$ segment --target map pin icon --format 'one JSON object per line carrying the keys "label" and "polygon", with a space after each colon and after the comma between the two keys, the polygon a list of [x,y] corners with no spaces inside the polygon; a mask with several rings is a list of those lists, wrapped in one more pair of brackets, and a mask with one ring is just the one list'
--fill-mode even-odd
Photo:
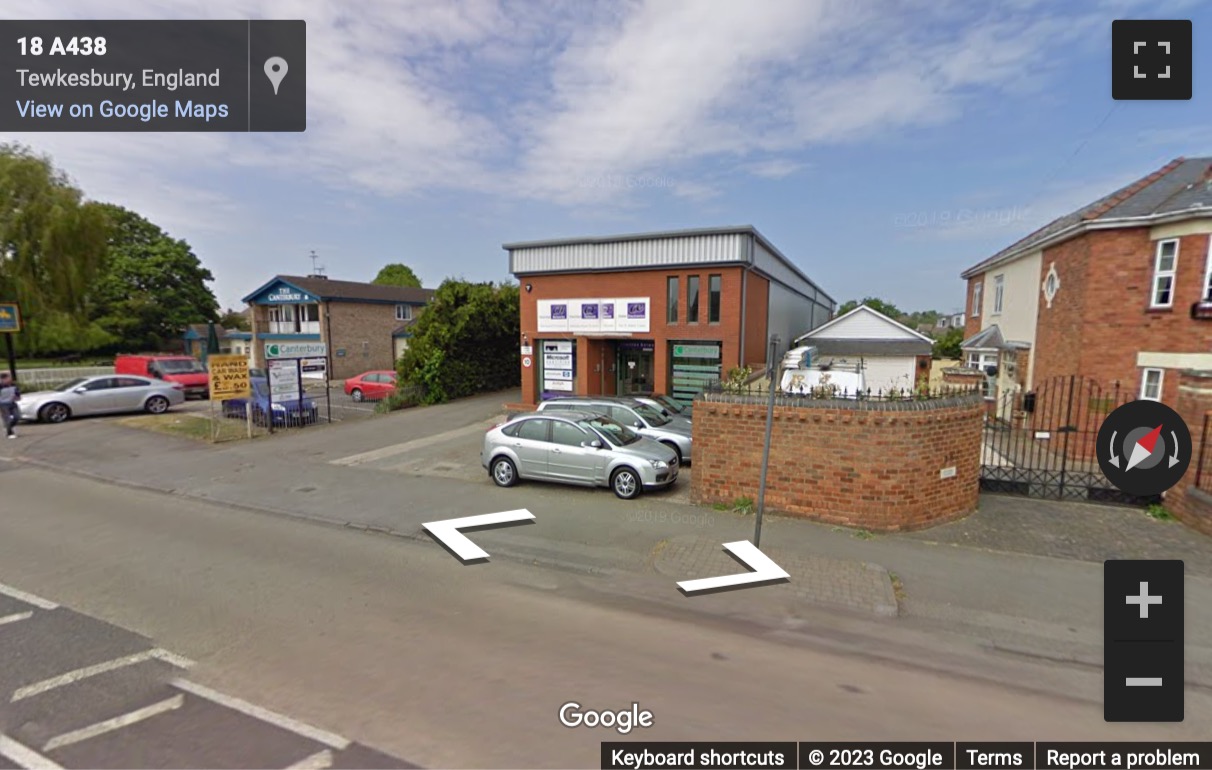
{"label": "map pin icon", "polygon": [[280,85],[288,70],[287,62],[282,57],[272,57],[267,59],[264,65],[264,70],[266,75],[272,83],[274,90],[276,96]]}

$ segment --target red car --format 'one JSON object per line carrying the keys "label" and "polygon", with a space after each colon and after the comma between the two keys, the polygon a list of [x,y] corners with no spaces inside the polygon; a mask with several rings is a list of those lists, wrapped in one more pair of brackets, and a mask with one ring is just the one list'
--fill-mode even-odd
{"label": "red car", "polygon": [[346,380],[344,384],[344,392],[357,402],[368,400],[378,400],[386,397],[396,390],[397,382],[397,372],[388,370],[366,372]]}

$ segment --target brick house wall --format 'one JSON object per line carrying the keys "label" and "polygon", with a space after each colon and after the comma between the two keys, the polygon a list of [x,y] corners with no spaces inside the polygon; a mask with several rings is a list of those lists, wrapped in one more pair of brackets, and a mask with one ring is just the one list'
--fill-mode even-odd
{"label": "brick house wall", "polygon": [[[1184,372],[1175,378],[1176,400],[1176,410],[1186,423],[1192,437],[1192,459],[1186,473],[1173,488],[1165,493],[1164,505],[1177,518],[1189,527],[1208,535],[1212,535],[1212,478],[1212,447],[1203,447],[1203,428],[1205,416],[1212,415],[1212,372]],[[1198,466],[1202,458],[1204,465],[1204,472],[1201,477]]]}
{"label": "brick house wall", "polygon": [[1036,338],[1034,342],[1034,389],[1057,377],[1087,373],[1082,358],[1086,319],[1086,299],[1087,277],[1091,262],[1090,243],[1082,236],[1044,251],[1041,263],[1040,287],[1051,266],[1055,264],[1060,287],[1050,308],[1043,300],[1039,305]]}
{"label": "brick house wall", "polygon": [[[766,496],[767,509],[824,522],[882,532],[921,529],[966,516],[977,507],[984,405],[979,395],[973,394],[929,401],[869,402],[859,405],[835,401],[805,401],[775,408]],[[763,403],[736,403],[712,400],[696,404],[693,428],[695,459],[691,496],[696,504],[731,503],[740,498],[758,498],[767,406]],[[956,474],[942,479],[940,471],[953,468]]]}
{"label": "brick house wall", "polygon": [[[650,297],[650,332],[632,332],[630,339],[654,340],[654,385],[657,392],[669,392],[670,366],[668,342],[673,341],[720,341],[722,373],[739,364],[741,324],[742,268],[731,266],[705,266],[700,268],[558,274],[518,275],[519,283],[532,286],[528,293],[523,287],[520,296],[520,326],[529,344],[535,345],[537,340],[577,339],[576,392],[590,394],[614,391],[614,373],[598,371],[593,367],[604,364],[607,368],[614,363],[607,341],[570,333],[538,332],[538,300],[607,297]],[[748,320],[747,336],[753,339],[755,325],[765,335],[767,280],[752,273],[749,277],[749,297],[745,310]],[[536,403],[539,391],[537,347],[530,366],[522,369],[522,398],[524,403]],[[700,277],[699,322],[694,324],[686,322],[688,276]],[[721,275],[721,306],[719,323],[709,323],[709,275]],[[668,324],[667,279],[675,276],[679,279],[679,321],[675,324]],[[758,343],[756,351],[746,347],[745,357],[748,362],[765,363],[764,344]]]}
{"label": "brick house wall", "polygon": [[979,281],[982,285],[982,294],[987,278],[982,274],[968,280],[966,288],[964,338],[968,339],[981,331],[984,313],[986,312],[982,301],[981,317],[973,317],[973,299],[975,286]]}
{"label": "brick house wall", "polygon": [[[399,323],[395,318],[395,306],[391,304],[379,304],[331,301],[322,303],[321,318],[321,333],[328,345],[331,368],[330,379],[346,379],[368,370],[379,369],[394,369],[394,344],[392,333]],[[338,354],[343,348],[345,356]],[[324,320],[325,314],[329,314],[328,320]]]}
{"label": "brick house wall", "polygon": [[[755,370],[765,365],[769,346],[767,327],[768,323],[769,281],[761,275],[751,273],[745,278],[746,286],[746,301],[745,310],[748,320],[744,350],[744,360],[738,363],[742,366],[752,366]],[[792,340],[784,340],[782,347],[785,352]]]}

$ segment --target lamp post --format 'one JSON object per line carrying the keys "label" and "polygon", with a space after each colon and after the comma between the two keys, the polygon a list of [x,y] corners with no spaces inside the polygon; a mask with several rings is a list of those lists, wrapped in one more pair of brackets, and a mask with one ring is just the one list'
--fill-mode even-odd
{"label": "lamp post", "polygon": [[760,538],[768,471],[769,459],[772,435],[773,416],[777,383],[776,378],[778,373],[777,354],[780,339],[777,334],[770,337],[770,349],[767,368],[768,374],[768,404],[763,455],[760,474],[760,482],[755,521],[755,530],[754,543],[755,547],[760,547]]}

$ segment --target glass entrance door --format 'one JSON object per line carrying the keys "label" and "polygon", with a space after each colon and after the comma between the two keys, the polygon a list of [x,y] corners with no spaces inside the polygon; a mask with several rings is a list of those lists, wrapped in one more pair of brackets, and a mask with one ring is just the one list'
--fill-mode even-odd
{"label": "glass entrance door", "polygon": [[617,353],[618,391],[619,395],[630,395],[649,394],[653,393],[654,361],[654,353],[652,349],[632,348],[620,348]]}

